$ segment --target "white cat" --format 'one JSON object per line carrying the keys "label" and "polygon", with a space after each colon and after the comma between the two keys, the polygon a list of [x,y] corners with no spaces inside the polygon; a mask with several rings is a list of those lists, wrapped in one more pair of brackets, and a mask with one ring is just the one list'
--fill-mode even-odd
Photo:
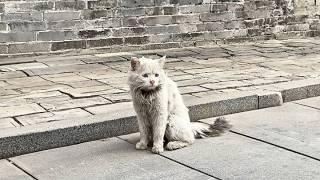
{"label": "white cat", "polygon": [[182,97],[179,92],[176,83],[171,80],[166,74],[163,69],[166,57],[154,60],[145,58],[137,58],[133,57],[131,60],[131,70],[129,74],[128,82],[130,87],[130,92],[132,96],[133,103],[137,116],[140,134],[140,140],[136,145],[136,149],[147,149],[148,145],[153,142],[152,153],[160,153],[164,151],[164,137],[168,142],[165,149],[173,150],[185,147],[192,144],[197,137],[201,138],[209,136],[216,136],[228,129],[231,126],[222,118],[218,118],[213,125],[209,125],[202,123],[191,123],[189,118],[188,109],[184,104]]}

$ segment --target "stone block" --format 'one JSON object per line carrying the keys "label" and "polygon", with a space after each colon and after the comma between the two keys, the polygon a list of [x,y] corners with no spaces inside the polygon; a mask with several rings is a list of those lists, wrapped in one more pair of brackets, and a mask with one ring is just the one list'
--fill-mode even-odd
{"label": "stone block", "polygon": [[179,48],[181,47],[180,43],[176,42],[168,42],[166,43],[157,43],[149,44],[142,46],[142,49],[146,50],[161,49]]}
{"label": "stone block", "polygon": [[157,34],[159,35],[155,35],[149,36],[149,42],[152,43],[161,43],[168,42],[172,41],[172,38],[170,34]]}
{"label": "stone block", "polygon": [[89,40],[87,42],[87,46],[88,48],[95,47],[114,46],[112,45],[122,45],[123,43],[123,38],[119,38],[121,37],[117,38],[109,38],[105,39]]}
{"label": "stone block", "polygon": [[20,22],[16,21],[18,22],[12,22],[8,23],[9,31],[14,32],[26,32],[37,31],[41,31],[46,30],[46,26],[45,22]]}
{"label": "stone block", "polygon": [[42,32],[38,32],[37,35],[37,40],[40,41],[62,41],[67,40],[76,39],[77,37],[74,33],[73,31],[44,31]]}
{"label": "stone block", "polygon": [[53,12],[44,12],[44,20],[47,21],[65,21],[76,20],[80,19],[81,15],[80,17],[81,11],[53,11],[55,12],[51,11]]}
{"label": "stone block", "polygon": [[172,24],[172,16],[167,16],[163,15],[165,16],[151,16],[140,18],[138,19],[138,23],[141,24],[148,26],[161,25],[168,25]]}
{"label": "stone block", "polygon": [[146,33],[146,29],[143,27],[129,27],[127,28],[121,28],[113,29],[112,35],[117,37],[120,36],[133,36],[142,35]]}
{"label": "stone block", "polygon": [[68,109],[83,107],[93,106],[97,105],[108,104],[111,102],[101,97],[93,97],[91,98],[72,99],[68,100],[62,101],[58,101],[46,102],[41,103],[40,102],[41,106],[50,111],[54,111]]}
{"label": "stone block", "polygon": [[84,19],[88,19],[92,20],[94,19],[105,18],[114,17],[115,15],[114,16],[114,11],[112,10],[84,10],[82,11],[81,12],[81,17]]}
{"label": "stone block", "polygon": [[43,13],[41,12],[13,12],[15,13],[10,13],[2,14],[1,19],[3,21],[34,21],[42,21],[43,19]]}
{"label": "stone block", "polygon": [[51,50],[52,51],[64,50],[71,49],[85,49],[86,47],[86,41],[84,40],[71,40],[71,41],[55,42],[52,43]]}
{"label": "stone block", "polygon": [[5,4],[5,5],[4,9],[6,13],[24,12],[36,11],[40,11],[53,10],[54,6],[54,2],[34,2],[27,2],[23,1],[17,2],[7,1]]}
{"label": "stone block", "polygon": [[0,54],[7,54],[8,52],[8,45],[3,44],[5,45],[0,45]]}
{"label": "stone block", "polygon": [[78,36],[81,38],[90,38],[103,37],[107,37],[111,35],[111,30],[109,29],[104,29],[102,30],[81,30],[78,32]]}
{"label": "stone block", "polygon": [[208,23],[198,24],[197,26],[197,30],[200,31],[220,31],[224,30],[225,26],[225,22],[206,22]]}
{"label": "stone block", "polygon": [[122,23],[124,27],[127,27],[138,26],[139,24],[137,17],[126,17],[122,18]]}
{"label": "stone block", "polygon": [[236,18],[237,18],[235,13],[233,12],[224,12],[220,13],[204,13],[200,14],[200,20],[204,22],[219,21],[229,21],[236,20]]}
{"label": "stone block", "polygon": [[8,49],[8,53],[10,54],[25,53],[42,52],[49,52],[50,50],[51,44],[46,42],[33,42],[31,43],[25,43],[13,44],[9,44]]}
{"label": "stone block", "polygon": [[71,118],[79,118],[84,117],[92,115],[91,114],[79,108],[75,108],[77,109],[74,109],[58,111],[47,112],[34,114],[22,116],[17,117],[17,120],[21,123],[26,126],[29,125],[31,125],[43,123],[49,123],[54,121],[58,121],[65,120]]}
{"label": "stone block", "polygon": [[259,109],[271,107],[277,106],[281,106],[283,103],[283,101],[282,96],[280,92],[262,91],[254,91],[254,93],[257,93],[259,101]]}
{"label": "stone block", "polygon": [[154,0],[139,0],[141,1],[133,0],[121,0],[120,6],[123,7],[141,7],[154,6],[155,4]]}
{"label": "stone block", "polygon": [[149,41],[149,36],[137,36],[135,37],[125,37],[124,40],[124,44],[132,44],[136,45],[147,44]]}
{"label": "stone block", "polygon": [[36,104],[20,104],[22,105],[10,106],[1,106],[0,109],[2,113],[0,114],[0,118],[10,117],[22,115],[35,113],[40,112],[44,112],[45,110],[43,108]]}
{"label": "stone block", "polygon": [[172,17],[172,23],[177,24],[182,24],[189,23],[191,24],[200,23],[199,15],[195,14],[197,15],[177,15]]}
{"label": "stone block", "polygon": [[180,26],[174,25],[170,25],[166,26],[152,26],[146,27],[146,33],[149,34],[162,34],[164,32],[169,33],[167,34],[176,33],[180,33],[181,31]]}
{"label": "stone block", "polygon": [[7,31],[8,29],[7,23],[3,22],[0,22],[0,31]]}
{"label": "stone block", "polygon": [[179,12],[182,14],[189,14],[193,13],[191,14],[200,13],[207,13],[205,12],[209,13],[211,8],[211,5],[209,4],[203,4],[201,5],[195,5],[181,6],[177,7],[179,8]]}
{"label": "stone block", "polygon": [[88,3],[88,9],[95,9],[93,10],[102,9],[106,9],[113,8],[117,6],[119,0],[97,0],[99,1],[95,0],[89,0]]}
{"label": "stone block", "polygon": [[194,99],[191,101],[187,101],[186,104],[189,109],[189,114],[192,121],[194,121],[211,117],[221,116],[223,115],[236,113],[246,111],[258,109],[258,95],[251,93],[223,93],[225,94],[213,95],[209,95],[202,97],[198,99]]}
{"label": "stone block", "polygon": [[85,1],[56,1],[55,4],[55,10],[82,10],[86,8],[86,4]]}
{"label": "stone block", "polygon": [[187,5],[197,5],[202,4],[203,0],[171,0],[170,3],[172,4]]}
{"label": "stone block", "polygon": [[20,127],[20,125],[12,118],[1,118],[0,121],[0,129],[9,128]]}
{"label": "stone block", "polygon": [[134,16],[138,17],[139,16],[144,16],[146,12],[145,13],[145,8],[141,7],[137,7],[139,8],[120,8],[116,13],[117,16],[124,16],[122,17]]}
{"label": "stone block", "polygon": [[87,28],[85,27],[86,25],[82,22],[84,21],[77,20],[73,20],[71,21],[61,21],[47,22],[47,29],[50,30],[75,30]]}

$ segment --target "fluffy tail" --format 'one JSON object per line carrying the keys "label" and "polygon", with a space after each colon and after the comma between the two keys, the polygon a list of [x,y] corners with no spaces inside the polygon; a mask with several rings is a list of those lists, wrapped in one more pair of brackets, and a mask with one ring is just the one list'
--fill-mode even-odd
{"label": "fluffy tail", "polygon": [[218,136],[225,132],[227,130],[231,128],[232,126],[228,123],[224,117],[220,117],[215,120],[214,124],[210,125],[198,122],[195,122],[191,123],[192,128],[195,138],[202,138]]}

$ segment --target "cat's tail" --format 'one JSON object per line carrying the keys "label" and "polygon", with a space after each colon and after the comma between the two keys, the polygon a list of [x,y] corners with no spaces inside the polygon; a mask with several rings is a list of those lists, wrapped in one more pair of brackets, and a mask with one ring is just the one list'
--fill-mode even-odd
{"label": "cat's tail", "polygon": [[227,130],[231,128],[232,126],[228,123],[224,117],[220,117],[215,120],[214,124],[209,125],[204,123],[196,122],[191,123],[192,128],[195,138],[204,138],[209,137],[218,136],[225,132]]}

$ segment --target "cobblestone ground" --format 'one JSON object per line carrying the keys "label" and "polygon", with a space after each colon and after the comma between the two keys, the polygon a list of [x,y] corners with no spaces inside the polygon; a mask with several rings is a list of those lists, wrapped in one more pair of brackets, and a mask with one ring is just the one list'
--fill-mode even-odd
{"label": "cobblestone ground", "polygon": [[27,126],[35,124],[52,122],[69,118],[90,116],[112,110],[121,109],[129,104],[130,99],[126,82],[129,65],[128,59],[132,56],[160,57],[167,54],[168,59],[166,69],[170,77],[176,81],[185,99],[230,92],[259,90],[259,86],[269,84],[320,77],[320,40],[314,39],[298,40],[285,40],[281,41],[275,40],[260,42],[240,44],[234,44],[194,48],[166,50],[113,54],[101,54],[70,56],[48,56],[5,58],[0,59],[0,129],[14,127]]}

